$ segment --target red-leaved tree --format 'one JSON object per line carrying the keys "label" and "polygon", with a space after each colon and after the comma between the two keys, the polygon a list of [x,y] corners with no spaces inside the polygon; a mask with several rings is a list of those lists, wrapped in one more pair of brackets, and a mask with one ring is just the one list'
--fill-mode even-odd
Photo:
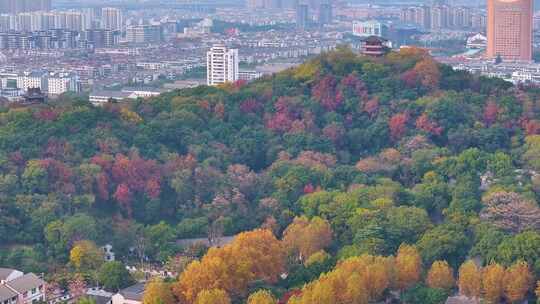
{"label": "red-leaved tree", "polygon": [[441,135],[443,130],[443,128],[439,126],[438,125],[438,124],[430,120],[427,114],[423,113],[422,115],[418,117],[416,121],[416,125],[417,129],[419,129],[429,133],[433,135]]}
{"label": "red-leaved tree", "polygon": [[409,114],[407,113],[398,113],[391,117],[389,121],[389,126],[391,137],[394,140],[398,140],[402,138],[405,134],[407,130],[407,123],[409,119]]}
{"label": "red-leaved tree", "polygon": [[315,85],[312,89],[312,94],[313,98],[321,104],[326,110],[331,111],[335,111],[343,102],[343,96],[341,91],[336,90],[337,84],[337,80],[332,75],[327,75],[318,82]]}
{"label": "red-leaved tree", "polygon": [[484,121],[488,126],[496,122],[499,111],[499,109],[497,105],[494,101],[488,101],[485,107],[484,106],[483,119]]}

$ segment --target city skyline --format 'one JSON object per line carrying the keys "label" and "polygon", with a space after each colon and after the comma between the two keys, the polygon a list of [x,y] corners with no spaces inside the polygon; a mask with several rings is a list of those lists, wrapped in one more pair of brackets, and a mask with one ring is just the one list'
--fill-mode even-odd
{"label": "city skyline", "polygon": [[[494,60],[497,56],[492,56],[490,44],[495,38],[488,35],[487,10],[462,5],[455,1],[440,1],[414,2],[410,5],[388,5],[374,6],[352,5],[342,2],[322,0],[299,1],[265,0],[249,0],[244,7],[213,5],[186,5],[163,0],[167,7],[156,8],[143,1],[138,5],[122,6],[129,2],[112,1],[103,6],[59,8],[49,11],[43,10],[0,15],[0,61],[21,63],[16,67],[5,64],[6,75],[30,73],[44,68],[53,74],[66,71],[76,73],[84,91],[107,88],[107,82],[128,86],[134,83],[141,86],[184,77],[183,74],[195,69],[207,69],[210,64],[206,55],[214,45],[224,44],[228,49],[238,50],[235,61],[241,66],[250,66],[251,68],[234,69],[233,77],[224,77],[230,81],[258,78],[264,73],[257,69],[266,62],[281,61],[287,64],[330,50],[341,44],[346,44],[356,51],[362,50],[365,39],[371,36],[383,38],[387,46],[395,48],[414,46],[424,47],[438,57],[440,52],[445,54],[439,60],[470,54],[477,60]],[[518,56],[505,56],[502,49],[495,52],[506,62],[532,59],[532,52]],[[68,60],[54,60],[55,64],[45,64],[35,56],[74,56],[70,54],[80,54]],[[173,55],[186,45],[194,51],[181,55]],[[449,49],[438,46],[451,40],[457,40]],[[514,38],[511,33],[498,39],[507,42]],[[209,83],[208,72],[198,80]],[[91,5],[98,2],[87,1],[78,3]],[[297,8],[291,8],[291,3],[298,3]],[[515,79],[531,79],[521,75]],[[478,41],[467,42],[474,36]],[[520,45],[521,38],[512,43]],[[532,13],[528,18],[532,27]],[[540,18],[535,23],[540,29]]]}
{"label": "city skyline", "polygon": [[0,13],[9,13],[14,14],[22,12],[41,11],[47,11],[51,10],[52,6],[52,0],[0,0]]}

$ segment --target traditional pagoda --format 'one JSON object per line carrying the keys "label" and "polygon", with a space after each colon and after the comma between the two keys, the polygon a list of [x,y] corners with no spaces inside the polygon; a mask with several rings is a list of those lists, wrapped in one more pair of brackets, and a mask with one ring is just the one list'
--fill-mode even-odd
{"label": "traditional pagoda", "polygon": [[388,46],[389,41],[381,37],[375,36],[370,36],[362,39],[362,43],[361,52],[363,55],[377,57],[385,55],[390,49]]}

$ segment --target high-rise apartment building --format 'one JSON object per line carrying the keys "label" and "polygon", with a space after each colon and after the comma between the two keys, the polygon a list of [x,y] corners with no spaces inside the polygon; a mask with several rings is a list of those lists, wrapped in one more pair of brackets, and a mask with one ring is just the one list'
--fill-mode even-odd
{"label": "high-rise apartment building", "polygon": [[320,26],[332,23],[333,12],[332,11],[332,4],[327,2],[325,3],[321,3],[319,9],[319,15],[318,20]]}
{"label": "high-rise apartment building", "polygon": [[280,0],[246,0],[246,7],[249,9],[278,9],[282,7],[282,1]]}
{"label": "high-rise apartment building", "polygon": [[103,8],[101,14],[101,26],[103,29],[114,30],[121,30],[122,28],[123,20],[122,15],[122,11],[116,8],[106,7],[108,8]]}
{"label": "high-rise apartment building", "polygon": [[281,0],[281,8],[290,9],[294,9],[298,6],[299,2],[299,0]]}
{"label": "high-rise apartment building", "polygon": [[486,15],[482,14],[472,14],[471,19],[471,27],[474,29],[481,30],[479,29],[484,30],[486,27],[487,23],[487,19]]}
{"label": "high-rise apartment building", "polygon": [[246,3],[246,7],[249,9],[260,9],[264,8],[264,0],[247,0]]}
{"label": "high-rise apartment building", "polygon": [[470,28],[472,25],[472,12],[471,8],[465,7],[452,7],[450,10],[448,21],[449,25],[454,28]]}
{"label": "high-rise apartment building", "polygon": [[207,83],[209,86],[213,86],[229,82],[236,82],[239,78],[239,58],[237,49],[230,49],[223,45],[214,45],[207,53]]}
{"label": "high-rise apartment building", "polygon": [[308,27],[309,19],[309,6],[306,4],[299,4],[296,9],[296,27],[300,29],[304,29]]}
{"label": "high-rise apartment building", "polygon": [[368,21],[357,21],[353,22],[353,35],[360,37],[366,37],[373,36],[382,37],[386,36],[388,29],[386,25],[378,21],[374,20]]}
{"label": "high-rise apartment building", "polygon": [[53,73],[48,76],[47,87],[47,91],[49,95],[59,95],[68,92],[80,92],[81,88],[81,84],[78,76],[74,73],[69,73],[62,72],[58,73]]}
{"label": "high-rise apartment building", "polygon": [[487,53],[487,58],[496,58],[500,56],[503,60],[518,61],[532,61],[532,35],[533,13],[533,0],[488,0],[487,36],[488,40]]}
{"label": "high-rise apartment building", "polygon": [[403,23],[414,24],[418,25],[425,29],[431,29],[431,7],[427,6],[421,6],[419,7],[414,7],[406,8],[401,11],[400,19]]}
{"label": "high-rise apartment building", "polygon": [[80,42],[87,47],[98,48],[108,48],[113,47],[117,45],[119,41],[119,37],[120,33],[117,31],[108,30],[100,29],[87,29],[81,33]]}
{"label": "high-rise apartment building", "polygon": [[44,71],[34,71],[32,72],[25,72],[18,76],[17,81],[17,87],[22,90],[27,91],[30,89],[34,89],[38,88],[43,91],[47,89],[48,85],[48,74]]}
{"label": "high-rise apartment building", "polygon": [[282,8],[282,1],[280,0],[264,0],[264,7],[267,9],[278,9]]}
{"label": "high-rise apartment building", "polygon": [[15,16],[11,15],[7,15],[3,14],[4,15],[0,15],[0,32],[7,32],[11,30],[11,29],[15,27],[16,19],[15,21]]}
{"label": "high-rise apartment building", "polygon": [[431,28],[434,29],[438,30],[448,28],[449,24],[448,25],[449,7],[442,5],[439,6],[436,6],[432,7],[431,12]]}
{"label": "high-rise apartment building", "polygon": [[51,11],[51,0],[0,0],[0,13],[4,13],[15,14],[23,12],[42,11]]}
{"label": "high-rise apartment building", "polygon": [[425,29],[441,30],[448,29],[469,29],[473,28],[473,19],[475,15],[472,8],[464,6],[453,6],[447,5],[445,1],[434,1],[432,6],[427,6],[427,5],[402,8],[400,15],[400,21],[407,24],[413,24]]}
{"label": "high-rise apartment building", "polygon": [[163,39],[163,28],[159,25],[138,25],[136,26],[131,26],[127,28],[126,33],[126,38],[129,43],[142,44],[160,43]]}
{"label": "high-rise apartment building", "polygon": [[62,29],[66,29],[80,31],[84,29],[83,19],[83,15],[81,12],[73,11],[68,11],[64,12],[58,12],[54,14],[54,28]]}

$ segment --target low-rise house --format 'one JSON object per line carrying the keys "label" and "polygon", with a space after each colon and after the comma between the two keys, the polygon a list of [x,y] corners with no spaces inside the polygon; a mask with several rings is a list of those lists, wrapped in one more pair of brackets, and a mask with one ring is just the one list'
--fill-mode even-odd
{"label": "low-rise house", "polygon": [[449,297],[445,303],[446,304],[478,304],[481,302],[477,299],[474,299],[463,296],[455,296],[453,297]]}
{"label": "low-rise house", "polygon": [[93,288],[87,289],[86,296],[91,299],[96,303],[94,304],[111,304],[112,298],[114,294],[101,289]]}
{"label": "low-rise house", "polygon": [[18,294],[6,286],[2,285],[0,285],[0,304],[17,304]]}
{"label": "low-rise house", "polygon": [[218,237],[214,239],[204,238],[199,238],[181,239],[176,241],[176,244],[181,247],[186,248],[187,248],[195,246],[216,247],[222,247],[229,244],[233,242],[235,237],[233,236],[225,236],[221,237]]}
{"label": "low-rise house", "polygon": [[129,99],[130,93],[123,92],[117,91],[96,91],[91,93],[89,97],[89,101],[95,106],[102,106],[110,102],[118,102],[125,99]]}
{"label": "low-rise house", "polygon": [[45,301],[46,297],[45,292],[45,286],[46,282],[41,279],[33,273],[23,274],[22,272],[12,269],[0,268],[0,304],[30,304],[42,301]]}
{"label": "low-rise house", "polygon": [[121,290],[116,294],[112,298],[112,304],[142,304],[142,300],[145,288],[145,283],[138,283],[136,284]]}
{"label": "low-rise house", "polygon": [[18,294],[18,303],[29,304],[39,302],[45,300],[45,282],[34,274],[33,273],[29,273],[8,282],[4,285],[6,286],[14,291]]}
{"label": "low-rise house", "polygon": [[18,277],[23,276],[23,273],[19,271],[13,269],[5,268],[0,268],[0,284],[4,284],[8,281],[10,281]]}

